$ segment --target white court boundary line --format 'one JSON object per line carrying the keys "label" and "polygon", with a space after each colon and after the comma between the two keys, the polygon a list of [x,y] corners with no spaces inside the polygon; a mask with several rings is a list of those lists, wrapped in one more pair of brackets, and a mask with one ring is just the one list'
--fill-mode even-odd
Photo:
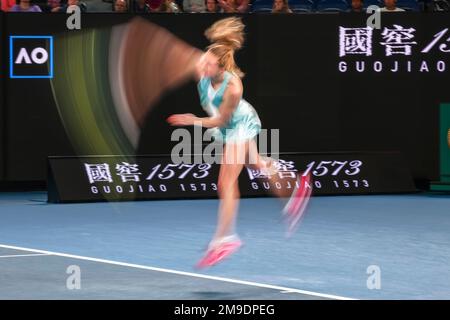
{"label": "white court boundary line", "polygon": [[41,256],[48,256],[52,254],[42,253],[37,253],[35,254],[26,254],[10,255],[0,255],[0,258],[11,258],[20,257]]}
{"label": "white court boundary line", "polygon": [[0,244],[0,248],[28,251],[49,255],[57,256],[101,263],[122,266],[146,270],[155,271],[192,277],[238,284],[269,289],[278,290],[284,293],[296,293],[318,297],[339,300],[357,300],[355,299],[341,296],[325,294],[309,291],[279,286],[247,281],[233,279],[188,272],[174,270],[170,269],[160,268],[142,265],[127,263],[116,261],[69,254],[36,249]]}

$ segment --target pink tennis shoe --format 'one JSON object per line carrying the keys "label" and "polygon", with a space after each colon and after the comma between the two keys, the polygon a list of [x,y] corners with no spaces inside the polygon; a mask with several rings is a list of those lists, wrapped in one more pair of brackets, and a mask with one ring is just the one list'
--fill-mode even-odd
{"label": "pink tennis shoe", "polygon": [[237,251],[243,245],[240,239],[237,238],[232,240],[222,242],[207,250],[205,256],[200,260],[196,266],[198,269],[204,268],[211,267],[217,264],[225,259]]}
{"label": "pink tennis shoe", "polygon": [[284,207],[283,214],[285,218],[288,225],[287,232],[287,236],[289,237],[293,234],[303,218],[312,192],[311,176],[309,173],[305,176],[300,176],[297,180],[296,186],[288,202]]}

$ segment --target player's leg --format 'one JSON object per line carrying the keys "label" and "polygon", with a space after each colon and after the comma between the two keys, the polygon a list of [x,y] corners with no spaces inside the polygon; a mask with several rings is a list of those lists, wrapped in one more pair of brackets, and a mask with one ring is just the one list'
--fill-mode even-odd
{"label": "player's leg", "polygon": [[[281,178],[279,174],[280,173],[276,165],[276,160],[268,157],[264,157],[259,154],[256,143],[254,140],[249,141],[247,161],[246,166],[252,169],[265,173],[269,175],[268,181],[270,185],[270,189],[272,193],[282,199],[288,198],[287,202],[284,202],[283,212],[288,224],[288,235],[291,235],[299,224],[304,216],[305,211],[309,202],[312,190],[312,184],[310,175],[294,175]],[[289,183],[289,188],[285,187],[286,183],[286,179]]]}
{"label": "player's leg", "polygon": [[242,154],[245,154],[247,147],[245,143],[236,143],[232,144],[226,144],[224,147],[224,152],[220,169],[218,181],[218,193],[220,200],[219,209],[218,224],[214,239],[219,239],[235,233],[235,223],[238,207],[240,195],[238,182],[238,178],[243,168],[244,162],[239,160],[242,159]]}
{"label": "player's leg", "polygon": [[267,175],[271,178],[266,179],[270,185],[270,192],[276,196],[280,198],[289,198],[291,195],[296,185],[297,177],[294,173],[292,176],[287,176],[282,178],[279,174],[279,170],[276,165],[276,160],[272,158],[260,155],[255,140],[248,141],[248,150],[246,160],[246,167],[252,170],[255,170],[262,173],[264,176]]}
{"label": "player's leg", "polygon": [[199,263],[197,267],[206,267],[211,266],[219,262],[237,250],[241,246],[241,242],[236,233],[235,227],[240,195],[238,182],[238,178],[244,166],[245,160],[239,161],[246,152],[247,144],[225,144],[220,169],[218,183],[218,193],[220,200],[218,214],[218,221],[215,234],[209,246],[206,254]]}

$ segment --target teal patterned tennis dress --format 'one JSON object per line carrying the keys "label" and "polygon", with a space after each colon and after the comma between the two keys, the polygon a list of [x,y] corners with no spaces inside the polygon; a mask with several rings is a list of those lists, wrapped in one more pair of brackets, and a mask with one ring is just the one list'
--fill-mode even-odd
{"label": "teal patterned tennis dress", "polygon": [[[228,123],[223,128],[215,128],[209,129],[216,141],[221,141],[224,143],[234,143],[252,139],[258,135],[261,130],[261,122],[255,109],[246,101],[241,97],[239,102]],[[224,71],[224,79],[220,87],[216,90],[214,90],[209,77],[203,77],[198,83],[198,89],[200,97],[200,101],[203,108],[211,118],[219,115],[219,107],[222,102],[224,93],[229,81],[233,76],[230,72]]]}

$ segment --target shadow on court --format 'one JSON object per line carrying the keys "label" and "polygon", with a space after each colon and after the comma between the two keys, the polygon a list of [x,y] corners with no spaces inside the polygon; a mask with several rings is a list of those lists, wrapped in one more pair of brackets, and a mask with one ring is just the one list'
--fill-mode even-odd
{"label": "shadow on court", "polygon": [[293,292],[283,293],[278,290],[193,277],[186,275],[180,275],[100,262],[63,257],[55,255],[29,251],[0,248],[0,299],[172,299],[190,300],[205,299],[211,300],[218,299],[264,299],[274,300],[281,299],[319,299],[308,295]]}

